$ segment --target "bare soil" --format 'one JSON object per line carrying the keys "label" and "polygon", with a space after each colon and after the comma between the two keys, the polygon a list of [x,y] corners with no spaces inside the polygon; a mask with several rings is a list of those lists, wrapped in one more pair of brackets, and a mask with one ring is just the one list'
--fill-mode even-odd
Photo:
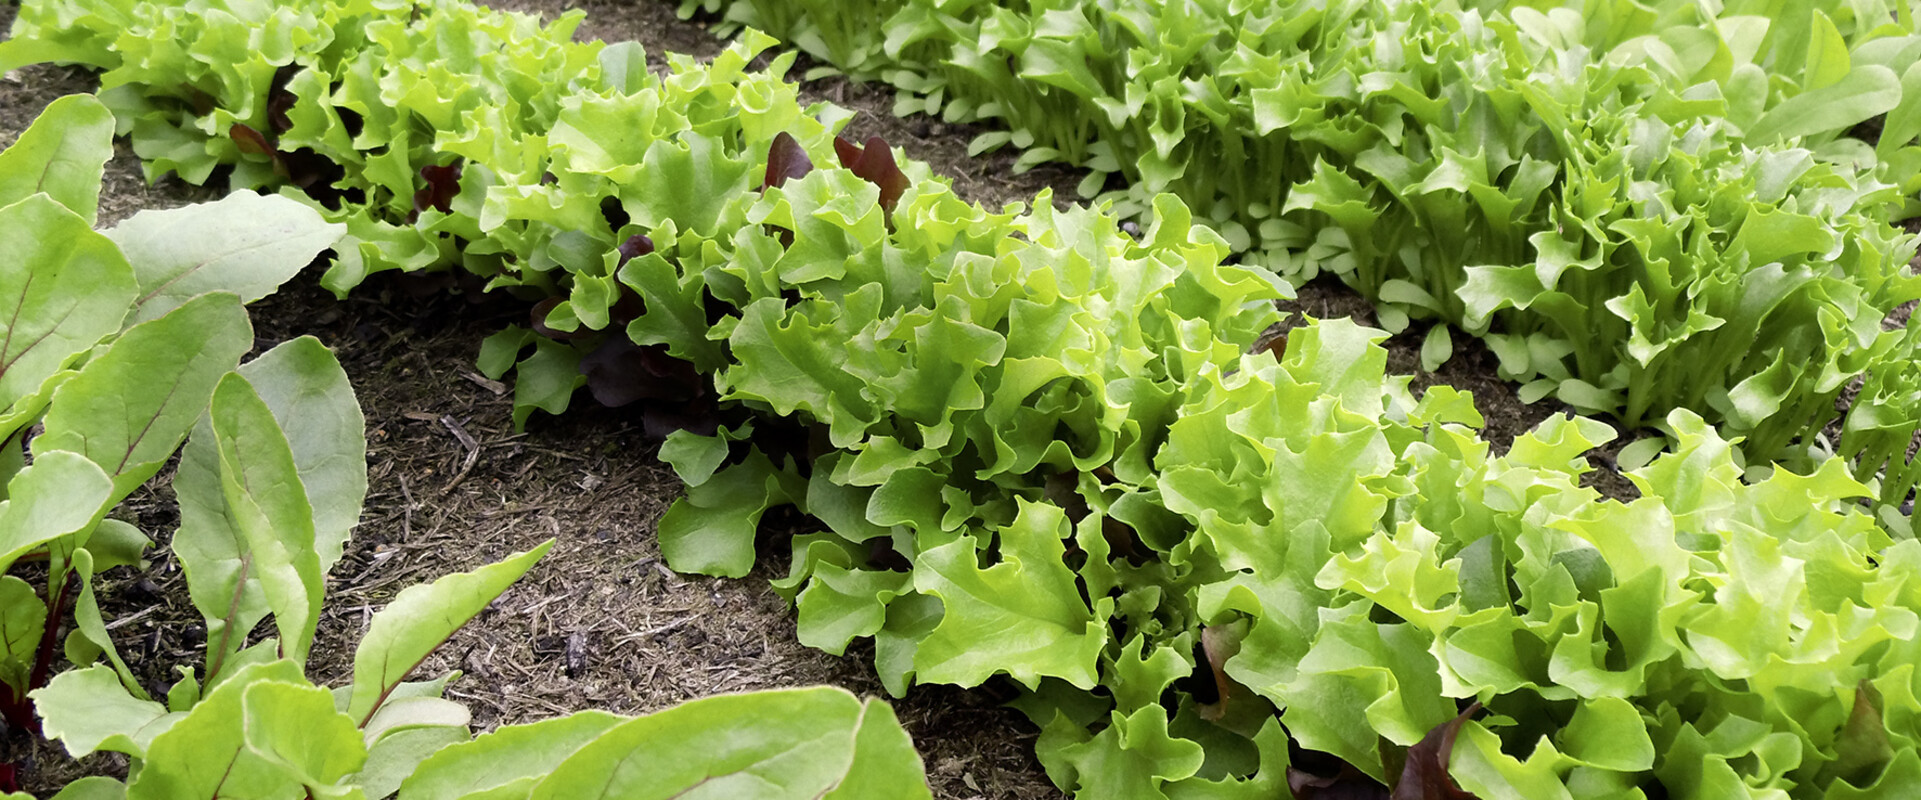
{"label": "bare soil", "polygon": [[[334,349],[351,377],[367,417],[371,490],[362,522],[332,577],[330,603],[309,668],[316,681],[340,683],[350,674],[353,647],[371,614],[407,585],[475,567],[554,537],[558,544],[533,572],[445,647],[426,669],[463,671],[449,693],[472,706],[477,730],[591,708],[640,714],[713,693],[827,683],[870,696],[883,693],[860,647],[839,659],[797,644],[792,612],[766,583],[784,572],[785,548],[772,545],[749,579],[728,580],[671,574],[659,559],[654,524],[682,489],[630,413],[593,407],[584,393],[563,417],[536,416],[524,434],[512,432],[510,392],[473,372],[480,339],[527,314],[525,307],[416,291],[404,278],[376,281],[346,300],[336,300],[308,275],[253,308],[258,352],[298,335],[315,335]],[[972,691],[923,686],[893,704],[924,755],[937,798],[1059,798],[1031,752],[1037,729],[1001,704],[1011,695],[992,686]],[[196,664],[203,634],[166,541],[177,520],[166,473],[119,512],[157,539],[149,569],[105,575],[100,592],[120,649],[156,695],[174,680],[173,666]],[[965,148],[978,130],[922,117],[896,119],[890,90],[830,79],[807,84],[806,97],[858,109],[855,134],[882,136],[953,180],[963,197],[990,205],[1028,199],[1047,186],[1065,203],[1081,175],[1058,166],[1012,175],[1013,152],[970,158]],[[656,60],[670,50],[710,58],[721,46],[700,24],[676,20],[670,3],[627,0],[506,0],[502,6],[551,15],[576,6],[589,12],[582,36],[643,42]],[[1417,389],[1441,382],[1473,391],[1499,448],[1560,408],[1520,403],[1478,343],[1469,343],[1436,374],[1419,373],[1419,330],[1389,340],[1392,368],[1415,375]],[[90,91],[95,81],[79,70],[37,66],[0,78],[0,145],[12,142],[45,105],[63,94]],[[215,199],[220,191],[168,179],[149,187],[123,144],[103,189],[103,227],[141,210]],[[26,761],[25,788],[44,797],[82,773],[125,771],[125,764],[103,756],[77,763],[15,731],[0,742],[0,763]],[[1374,318],[1364,299],[1335,282],[1316,282],[1283,308],[1320,317]],[[1595,484],[1610,496],[1631,497],[1634,489],[1611,470],[1612,453],[1602,453]],[[807,527],[806,519],[770,516],[762,532],[772,541]],[[16,9],[0,4],[0,31],[10,27]]]}

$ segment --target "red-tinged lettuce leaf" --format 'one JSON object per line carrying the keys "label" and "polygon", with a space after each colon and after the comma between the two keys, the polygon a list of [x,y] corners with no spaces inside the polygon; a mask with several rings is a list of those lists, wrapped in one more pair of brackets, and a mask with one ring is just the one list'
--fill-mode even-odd
{"label": "red-tinged lettuce leaf", "polygon": [[646,314],[647,304],[644,298],[630,287],[623,284],[619,288],[619,293],[616,300],[608,309],[610,327],[616,328],[630,324],[635,320]]}
{"label": "red-tinged lettuce leaf", "polygon": [[717,431],[723,419],[719,406],[711,396],[697,401],[679,405],[645,403],[642,408],[642,420],[643,435],[650,440],[659,441],[678,430],[700,435],[712,435]]}
{"label": "red-tinged lettuce leaf", "polygon": [[1449,774],[1448,765],[1456,735],[1462,725],[1483,707],[1478,701],[1455,718],[1432,729],[1423,739],[1408,750],[1400,779],[1392,791],[1351,764],[1342,762],[1334,775],[1323,775],[1290,766],[1287,772],[1288,787],[1296,800],[1477,800],[1477,796],[1457,788]]}
{"label": "red-tinged lettuce leaf", "polygon": [[[767,169],[760,190],[764,195],[767,189],[782,187],[788,180],[802,178],[813,170],[813,163],[799,144],[789,133],[782,131],[775,138],[770,146]],[[794,240],[794,234],[791,230],[770,225],[769,232],[777,236],[783,248],[791,246]]]}
{"label": "red-tinged lettuce leaf", "polygon": [[590,392],[601,405],[618,408],[642,400],[655,400],[687,402],[708,394],[707,382],[696,370],[692,363],[670,356],[663,345],[640,346],[623,336],[612,336],[581,360],[580,368]]}
{"label": "red-tinged lettuce leaf", "polygon": [[1433,729],[1418,743],[1409,749],[1401,778],[1389,800],[1475,800],[1476,796],[1457,787],[1449,775],[1448,766],[1456,735],[1463,724],[1483,708],[1477,700],[1455,718]]}
{"label": "red-tinged lettuce leaf", "polygon": [[561,296],[554,296],[541,301],[533,306],[530,312],[530,326],[535,333],[557,341],[568,341],[574,339],[578,332],[563,330],[549,326],[547,320],[551,312],[568,298]]}
{"label": "red-tinged lettuce leaf", "polygon": [[347,176],[346,168],[309,148],[302,148],[279,152],[276,156],[276,170],[278,175],[310,197],[331,210],[337,211],[341,209],[343,202],[361,197],[359,190],[345,191],[335,186]]}
{"label": "red-tinged lettuce leaf", "polygon": [[769,188],[783,187],[787,180],[803,177],[814,169],[813,163],[796,139],[784,130],[776,135],[770,146],[766,172],[761,187],[762,192]]}
{"label": "red-tinged lettuce leaf", "polygon": [[241,152],[254,155],[262,155],[273,156],[277,151],[275,147],[262,133],[247,125],[236,122],[231,128],[229,134]]}
{"label": "red-tinged lettuce leaf", "polygon": [[862,146],[844,138],[836,136],[833,143],[836,154],[843,168],[853,170],[863,154]]}
{"label": "red-tinged lettuce leaf", "polygon": [[1287,334],[1283,332],[1257,348],[1257,352],[1266,352],[1270,354],[1278,361],[1285,361],[1287,345]]}
{"label": "red-tinged lettuce leaf", "polygon": [[[643,296],[627,283],[625,277],[622,277],[617,298],[608,310],[611,323],[616,327],[627,325],[647,314],[648,304]],[[624,269],[634,260],[654,253],[657,247],[649,236],[637,234],[626,239],[617,247],[618,257],[617,269]]]}
{"label": "red-tinged lettuce leaf", "polygon": [[1295,800],[1385,800],[1389,797],[1387,788],[1370,777],[1344,763],[1340,772],[1332,776],[1321,776],[1293,767],[1287,769],[1288,786]]}
{"label": "red-tinged lettuce leaf", "polygon": [[842,166],[880,189],[879,203],[890,219],[900,199],[911,183],[899,167],[887,143],[880,136],[869,137],[864,147],[838,137],[834,141],[834,146]]}
{"label": "red-tinged lettuce leaf", "polygon": [[459,181],[463,166],[457,162],[447,166],[425,166],[420,169],[420,175],[426,184],[414,194],[414,208],[416,212],[423,212],[430,207],[444,214],[452,212],[452,201],[459,191]]}
{"label": "red-tinged lettuce leaf", "polygon": [[1201,640],[1202,648],[1211,674],[1216,695],[1214,702],[1202,706],[1200,713],[1203,719],[1217,722],[1226,716],[1228,704],[1231,698],[1233,684],[1225,669],[1226,662],[1239,653],[1241,646],[1241,635],[1228,628],[1220,626],[1212,626],[1202,629]]}
{"label": "red-tinged lettuce leaf", "polygon": [[619,265],[623,266],[633,259],[655,252],[656,247],[651,238],[645,235],[634,235],[625,240],[618,248],[619,254]]}
{"label": "red-tinged lettuce leaf", "polygon": [[1856,786],[1871,785],[1895,754],[1883,719],[1881,694],[1870,681],[1863,679],[1859,684],[1850,716],[1835,742],[1836,761],[1830,767],[1836,777]]}
{"label": "red-tinged lettuce leaf", "polygon": [[304,69],[296,64],[286,64],[277,69],[271,81],[267,101],[267,109],[269,125],[276,135],[283,134],[293,128],[294,124],[289,114],[298,101],[298,96],[287,87],[292,79]]}

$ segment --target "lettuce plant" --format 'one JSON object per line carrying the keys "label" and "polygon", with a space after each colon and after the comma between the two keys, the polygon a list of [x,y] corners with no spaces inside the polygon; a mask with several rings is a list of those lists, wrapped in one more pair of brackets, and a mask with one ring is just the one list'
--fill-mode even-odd
{"label": "lettuce plant", "polygon": [[[816,151],[828,149],[845,111],[801,108],[793,86],[781,80],[787,59],[749,73],[746,62],[771,42],[751,39],[706,66],[675,56],[672,76],[652,75],[638,46],[571,43],[577,15],[543,26],[531,17],[494,12],[447,0],[423,11],[408,3],[222,4],[217,8],[168,3],[115,4],[59,1],[24,9],[14,38],[0,47],[0,63],[52,57],[102,67],[102,93],[154,176],[170,171],[198,183],[224,165],[236,187],[276,185],[349,229],[323,284],[344,293],[378,271],[456,268],[541,305],[535,326],[552,337],[507,333],[482,353],[489,373],[517,366],[516,422],[539,410],[561,412],[582,382],[581,361],[607,345],[599,360],[622,362],[630,342],[612,329],[632,328],[632,341],[704,371],[714,369],[716,348],[689,325],[704,311],[640,309],[616,273],[660,279],[663,267],[740,227],[758,181],[748,170],[778,132],[802,135]],[[212,63],[195,54],[218,40],[235,48]],[[680,303],[703,294],[697,283],[671,288]],[[495,42],[468,52],[442,52],[453,41]],[[911,167],[888,180],[923,180],[925,168]],[[240,46],[264,34],[271,46]]]}
{"label": "lettuce plant", "polygon": [[[1913,604],[1894,596],[1912,540],[1895,540],[1854,502],[1871,492],[1831,460],[1812,473],[1745,482],[1730,444],[1685,411],[1669,416],[1681,445],[1635,475],[1645,499],[1623,506],[1580,486],[1581,454],[1614,434],[1591,420],[1554,420],[1496,459],[1471,427],[1481,422],[1466,396],[1435,388],[1418,401],[1386,371],[1378,334],[1332,322],[1291,332],[1283,360],[1243,353],[1271,317],[1242,305],[1276,291],[1244,270],[1213,266],[1226,244],[1194,227],[1172,198],[1140,242],[1086,211],[1018,215],[992,256],[955,257],[921,298],[895,306],[901,283],[836,253],[845,268],[753,302],[709,333],[730,355],[716,382],[724,397],[806,424],[814,440],[799,454],[743,425],[706,437],[678,432],[663,450],[690,488],[660,524],[663,551],[676,568],[739,576],[753,564],[756,521],[772,505],[794,504],[829,528],[794,539],[790,574],[776,584],[797,603],[801,641],[837,653],[871,636],[877,670],[893,692],[923,681],[975,686],[1004,675],[1029,691],[1017,703],[1043,727],[1040,754],[1056,782],[1083,797],[1263,796],[1286,782],[1343,780],[1293,765],[1289,741],[1380,782],[1408,782],[1415,746],[1456,723],[1450,780],[1483,796],[1572,796],[1743,785],[1800,796],[1909,790],[1914,733],[1886,698],[1908,693]],[[841,207],[829,215],[749,213],[773,224],[736,237],[735,268],[828,246],[888,250],[954,224],[865,228]],[[840,173],[782,168],[760,203],[787,206]],[[1781,749],[1764,762],[1740,729]],[[1808,626],[1860,644],[1833,650]],[[1487,718],[1460,718],[1470,700],[1489,710]]]}
{"label": "lettuce plant", "polygon": [[[230,165],[229,181],[238,189],[290,184],[306,191],[296,193],[350,229],[323,283],[342,293],[377,270],[439,266],[460,259],[482,276],[499,270],[500,257],[456,246],[456,239],[480,239],[470,223],[447,217],[486,189],[471,190],[455,204],[451,192],[485,179],[486,169],[462,169],[462,159],[493,155],[496,144],[518,152],[509,161],[519,167],[532,152],[518,138],[552,124],[561,94],[549,88],[597,77],[596,47],[569,43],[578,14],[544,27],[523,15],[479,13],[465,4],[441,2],[434,13],[417,14],[413,3],[336,3],[317,1],[279,4],[222,3],[214,9],[167,3],[84,3],[27,7],[0,62],[12,66],[15,58],[59,58],[104,68],[101,94],[153,177],[172,171],[194,184],[207,180],[217,166]],[[513,46],[442,52],[441,43],[488,40]],[[36,39],[42,13],[60,14],[59,32]]]}
{"label": "lettuce plant", "polygon": [[[1281,720],[1298,739],[1373,774],[1457,708],[1432,696],[1479,699],[1491,715],[1463,726],[1452,759],[1453,779],[1478,796],[1632,796],[1658,785],[1674,796],[1706,796],[1718,790],[1811,797],[1910,791],[1914,730],[1902,728],[1882,686],[1906,682],[1911,602],[1891,597],[1915,542],[1891,539],[1853,500],[1867,493],[1836,460],[1805,476],[1778,471],[1764,481],[1744,482],[1729,445],[1687,411],[1669,417],[1681,440],[1675,450],[1632,475],[1644,497],[1631,503],[1605,501],[1578,485],[1581,452],[1612,435],[1596,422],[1554,419],[1495,458],[1469,428],[1431,422],[1418,435],[1390,424],[1373,431],[1359,420],[1408,402],[1399,389],[1376,381],[1373,350],[1364,378],[1337,354],[1355,338],[1324,329],[1318,337],[1291,336],[1284,363],[1254,365],[1210,387],[1171,437],[1168,455],[1199,455],[1192,467],[1162,471],[1161,488],[1173,509],[1198,522],[1212,552],[1244,573],[1200,588],[1197,600],[1209,629],[1224,625],[1218,649],[1229,684],[1284,707]],[[1247,402],[1268,409],[1262,374],[1311,421],[1328,414],[1327,435],[1251,425]],[[1441,410],[1431,395],[1409,414],[1410,423]],[[1325,492],[1276,492],[1276,486],[1325,486]],[[1318,393],[1286,389],[1318,382]]]}
{"label": "lettuce plant", "polygon": [[[735,465],[739,431],[706,442],[678,433],[668,454],[693,488],[662,524],[663,547],[678,567],[725,572],[725,559],[748,558],[752,518],[770,504],[793,502],[830,528],[795,540],[792,574],[778,584],[796,598],[803,641],[839,653],[853,637],[872,636],[877,670],[896,692],[917,681],[977,685],[1002,675],[1027,689],[1015,703],[1043,727],[1038,751],[1055,782],[1082,797],[1273,797],[1279,786],[1446,785],[1483,797],[1898,796],[1921,788],[1912,692],[1917,600],[1905,596],[1915,541],[1893,538],[1855,501],[1871,492],[1833,459],[1812,472],[1745,480],[1732,446],[1687,411],[1670,415],[1681,444],[1632,475],[1644,496],[1627,504],[1580,486],[1585,452],[1614,434],[1593,420],[1554,418],[1497,457],[1473,429],[1481,421],[1466,396],[1435,388],[1417,402],[1402,379],[1386,378],[1382,334],[1331,321],[1291,331],[1282,360],[1260,353],[1207,364],[1165,387],[1172,416],[1144,472],[1116,454],[1101,464],[1063,462],[1015,482],[914,485],[918,473],[984,462],[965,445],[951,457],[923,444],[878,437],[815,457],[810,475],[753,451]],[[1453,725],[1445,784],[1421,781],[1422,741]],[[1056,437],[1032,445],[1069,453],[1081,439],[1056,422]],[[823,403],[791,412],[812,422],[824,407]],[[848,364],[832,380],[859,379]]]}
{"label": "lettuce plant", "polygon": [[[107,513],[165,465],[213,395],[216,386],[253,344],[242,303],[268,294],[340,237],[343,230],[297,202],[242,193],[217,203],[173,211],[143,213],[102,234],[91,229],[104,164],[112,152],[113,117],[92,97],[74,96],[56,100],[0,159],[0,262],[8,263],[1,380],[4,510],[0,512],[0,573],[29,560],[47,564],[44,596],[16,574],[0,576],[5,635],[0,641],[0,706],[10,727],[38,730],[28,693],[46,685],[60,656],[82,666],[105,656],[126,689],[145,696],[109,640],[91,584],[94,574],[140,561],[148,542],[144,533]],[[70,613],[74,626],[62,649],[59,632]]]}
{"label": "lettuce plant", "polygon": [[[890,80],[903,90],[900,111],[943,110],[949,119],[996,121],[974,145],[1026,147],[1021,164],[1056,158],[1092,168],[1082,193],[1096,195],[1117,172],[1126,188],[1101,195],[1138,214],[1155,192],[1172,191],[1211,219],[1237,249],[1295,281],[1332,271],[1376,302],[1385,325],[1398,332],[1409,317],[1434,319],[1485,339],[1529,399],[1550,396],[1630,426],[1659,426],[1668,409],[1693,408],[1745,444],[1756,460],[1783,456],[1833,418],[1832,402],[1848,379],[1910,357],[1868,325],[1917,294],[1905,268],[1915,244],[1888,224],[1891,216],[1921,213],[1921,44],[1910,3],[1698,4],[1463,4],[1060,2],[688,2],[682,11],[725,9],[727,20],[767,29],[850,73]],[[1873,143],[1846,135],[1868,119],[1882,120]],[[1452,337],[1435,327],[1430,360],[1444,359]]]}
{"label": "lettuce plant", "polygon": [[[1857,474],[1876,490],[1877,511],[1890,530],[1909,537],[1921,533],[1913,527],[1913,493],[1921,483],[1921,461],[1913,447],[1916,430],[1921,430],[1921,362],[1911,359],[1878,364],[1862,383],[1844,423],[1835,452],[1854,460]],[[1899,348],[1912,347],[1921,329],[1911,323],[1905,332],[1907,339]]]}

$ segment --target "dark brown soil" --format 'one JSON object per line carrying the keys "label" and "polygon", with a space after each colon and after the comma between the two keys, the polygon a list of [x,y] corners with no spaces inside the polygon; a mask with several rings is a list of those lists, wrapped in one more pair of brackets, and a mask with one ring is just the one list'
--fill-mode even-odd
{"label": "dark brown soil", "polygon": [[[306,276],[253,309],[260,350],[297,335],[314,334],[337,350],[367,412],[371,490],[363,519],[333,580],[310,671],[318,682],[341,682],[350,671],[352,648],[371,614],[407,585],[472,568],[554,537],[558,544],[536,569],[442,650],[428,669],[464,671],[449,693],[472,706],[479,729],[591,707],[638,714],[716,692],[827,683],[872,696],[882,693],[860,651],[840,659],[798,645],[791,612],[766,582],[784,570],[784,549],[769,546],[755,574],[742,581],[675,575],[660,562],[653,526],[681,489],[629,414],[590,407],[585,396],[562,418],[537,416],[525,434],[512,433],[507,391],[472,370],[480,340],[526,310],[434,294],[420,299],[390,280],[338,302]],[[894,705],[925,757],[938,798],[1059,798],[1031,753],[1036,730],[991,692],[922,687]],[[101,590],[119,647],[156,694],[174,679],[172,667],[197,663],[200,622],[165,542],[175,522],[167,474],[119,512],[159,540],[149,570],[105,576]],[[808,85],[806,95],[861,110],[855,133],[880,135],[954,180],[963,197],[993,205],[1030,198],[1045,186],[1067,201],[1080,175],[1056,166],[1012,176],[1013,152],[970,158],[965,147],[978,130],[922,118],[893,118],[891,92],[832,79]],[[671,4],[628,0],[509,0],[507,7],[550,14],[578,5],[590,14],[582,35],[643,42],[653,54],[676,51],[710,57],[720,47],[702,26],[675,19]],[[1416,387],[1445,383],[1473,391],[1500,447],[1560,408],[1520,404],[1483,349],[1470,343],[1436,374],[1417,374]],[[78,70],[36,66],[0,79],[0,145],[11,142],[48,102],[64,94],[90,90],[92,79]],[[124,145],[103,188],[102,226],[135,212],[216,198],[218,192],[169,180],[149,188]],[[26,788],[45,796],[79,774],[125,768],[106,757],[77,764],[16,734],[0,745],[0,762],[31,759]],[[1322,317],[1374,318],[1362,298],[1337,284],[1316,282],[1285,308]],[[1419,333],[1389,340],[1393,369],[1418,373]],[[1612,496],[1632,496],[1627,482],[1603,469],[1597,485]],[[775,538],[806,523],[784,518],[767,525]],[[10,27],[15,9],[0,4],[0,31]]]}

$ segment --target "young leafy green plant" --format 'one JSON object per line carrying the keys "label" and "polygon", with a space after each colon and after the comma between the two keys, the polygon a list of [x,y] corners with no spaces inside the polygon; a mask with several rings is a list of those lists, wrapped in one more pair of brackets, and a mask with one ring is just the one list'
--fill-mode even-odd
{"label": "young leafy green plant", "polygon": [[887,704],[830,687],[778,690],[704,698],[649,715],[630,717],[591,710],[469,737],[466,708],[439,697],[447,680],[402,685],[390,717],[360,725],[340,706],[341,693],[311,685],[291,661],[247,664],[185,713],[166,713],[163,706],[115,696],[111,676],[88,671],[68,673],[42,693],[45,705],[78,709],[59,721],[75,723],[62,737],[70,748],[91,746],[133,755],[137,766],[127,783],[101,777],[81,779],[56,796],[61,800],[116,798],[310,797],[445,800],[510,797],[559,798],[606,796],[665,800],[693,795],[771,800],[916,800],[930,797],[918,755]]}
{"label": "young leafy green plant", "polygon": [[486,797],[554,798],[612,796],[650,800],[700,796],[805,800],[916,800],[930,797],[917,755],[886,702],[875,699],[861,701],[842,689],[819,687],[708,697],[645,716],[625,717],[590,711],[535,723],[505,727],[434,753],[400,786],[400,800],[445,800]]}
{"label": "young leafy green plant", "polygon": [[[137,216],[104,234],[91,230],[104,163],[112,153],[113,118],[93,97],[75,96],[54,101],[13,147],[0,154],[0,259],[10,266],[0,280],[9,303],[0,353],[0,401],[6,408],[0,419],[0,474],[6,502],[0,516],[0,575],[25,559],[47,563],[45,596],[15,575],[0,576],[6,636],[0,638],[0,707],[9,726],[37,730],[27,694],[47,683],[59,655],[82,666],[104,655],[129,691],[143,693],[106,634],[91,582],[95,573],[140,561],[148,539],[131,525],[106,515],[165,464],[213,394],[215,385],[253,344],[242,303],[267,295],[345,232],[296,202],[244,193],[213,204]],[[71,612],[75,627],[61,649],[58,632]]]}
{"label": "young leafy green plant", "polygon": [[[304,641],[264,639],[219,662],[228,650],[211,639],[206,682],[198,682],[190,669],[163,704],[128,692],[104,666],[65,673],[33,695],[49,736],[60,740],[75,757],[98,751],[123,752],[137,761],[124,790],[126,797],[282,796],[303,791],[314,797],[383,797],[393,793],[419,762],[439,748],[468,739],[468,710],[441,696],[452,675],[421,683],[405,680],[423,658],[529,569],[552,546],[550,542],[495,564],[406,589],[374,618],[357,651],[351,685],[333,692],[309,683],[302,664],[312,631],[295,631]],[[279,477],[274,489],[302,486],[286,444],[281,444],[279,464],[248,468],[260,477]],[[229,384],[228,414],[272,415],[240,379]],[[234,497],[243,505],[272,500],[241,490]],[[308,541],[305,556],[311,561],[315,543]],[[224,440],[230,435],[216,425],[216,436]]]}
{"label": "young leafy green plant", "polygon": [[[188,578],[190,598],[207,620],[205,669],[184,668],[163,702],[151,699],[119,671],[105,665],[65,672],[30,694],[47,733],[76,757],[105,750],[135,759],[126,784],[96,777],[69,787],[62,797],[168,798],[242,796],[379,797],[465,797],[519,786],[540,796],[579,797],[583,786],[631,785],[630,795],[667,797],[696,784],[768,798],[928,798],[917,755],[887,706],[829,688],[716,698],[633,721],[593,711],[470,740],[468,709],[442,696],[452,674],[425,681],[408,681],[430,654],[531,568],[553,542],[474,571],[407,588],[373,617],[356,650],[351,683],[332,691],[315,685],[304,675],[325,593],[325,573],[338,559],[366,492],[364,421],[339,363],[316,339],[297,338],[220,377],[175,476],[183,519],[171,542]],[[252,631],[271,615],[276,636],[255,637]],[[641,755],[660,760],[637,772],[627,765]],[[159,319],[172,320],[198,300]]]}

